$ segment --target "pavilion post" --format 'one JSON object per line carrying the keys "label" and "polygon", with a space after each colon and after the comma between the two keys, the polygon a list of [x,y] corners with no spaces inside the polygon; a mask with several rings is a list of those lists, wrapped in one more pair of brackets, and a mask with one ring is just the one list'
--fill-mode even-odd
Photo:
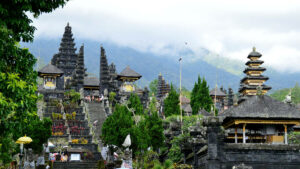
{"label": "pavilion post", "polygon": [[235,128],[235,143],[239,142],[238,141],[237,136],[237,125]]}
{"label": "pavilion post", "polygon": [[246,133],[245,135],[246,124],[243,124],[243,143],[246,143]]}
{"label": "pavilion post", "polygon": [[287,125],[284,125],[284,144],[288,144],[287,131]]}

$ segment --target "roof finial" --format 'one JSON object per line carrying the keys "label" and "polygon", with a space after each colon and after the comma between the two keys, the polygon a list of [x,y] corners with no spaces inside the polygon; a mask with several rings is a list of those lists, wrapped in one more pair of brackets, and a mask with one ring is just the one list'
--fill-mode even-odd
{"label": "roof finial", "polygon": [[69,22],[67,22],[67,27],[69,27]]}
{"label": "roof finial", "polygon": [[256,47],[253,47],[253,52],[256,52]]}
{"label": "roof finial", "polygon": [[160,71],[159,76],[162,76],[162,73]]}

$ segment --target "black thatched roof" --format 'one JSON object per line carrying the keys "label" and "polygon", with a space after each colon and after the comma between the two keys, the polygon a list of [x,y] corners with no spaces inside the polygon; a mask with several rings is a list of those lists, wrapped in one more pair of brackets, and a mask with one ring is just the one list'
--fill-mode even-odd
{"label": "black thatched roof", "polygon": [[249,75],[245,76],[242,80],[241,78],[241,82],[245,82],[244,81],[249,79],[254,80],[268,80],[269,78],[269,77],[261,75],[259,76],[247,76]]}
{"label": "black thatched roof", "polygon": [[99,83],[100,83],[98,78],[96,77],[84,77],[84,86],[94,86],[99,87]]}
{"label": "black thatched roof", "polygon": [[260,57],[263,55],[261,54],[260,53],[255,51],[255,47],[251,53],[249,53],[248,58],[253,57]]}
{"label": "black thatched roof", "polygon": [[128,66],[117,76],[120,77],[130,77],[141,78],[142,76],[138,73],[133,70]]}
{"label": "black thatched roof", "polygon": [[243,102],[237,106],[231,108],[224,111],[223,116],[225,116],[225,119],[241,118],[264,119],[300,119],[300,111],[296,109],[296,107],[292,105],[281,102],[271,98],[270,96],[264,95],[262,96],[255,96],[249,97]]}
{"label": "black thatched roof", "polygon": [[58,68],[55,66],[51,64],[49,64],[47,65],[38,71],[39,76],[41,74],[63,74],[63,71]]}
{"label": "black thatched roof", "polygon": [[267,68],[259,67],[246,67],[248,68],[244,68],[246,69],[242,72],[246,73],[248,71],[265,71],[266,69]]}
{"label": "black thatched roof", "polygon": [[[256,90],[258,86],[256,85],[248,85],[244,84],[239,88],[239,92],[241,92],[246,89],[249,89]],[[261,85],[263,91],[264,90],[271,90],[272,88],[272,87],[265,85]]]}
{"label": "black thatched roof", "polygon": [[254,64],[252,63],[262,64],[265,62],[261,60],[252,60],[254,61],[251,60],[249,61],[247,61],[245,65]]}
{"label": "black thatched roof", "polygon": [[211,92],[209,92],[210,96],[217,96],[224,97],[227,95],[225,93],[218,88],[217,87],[213,89],[209,91]]}

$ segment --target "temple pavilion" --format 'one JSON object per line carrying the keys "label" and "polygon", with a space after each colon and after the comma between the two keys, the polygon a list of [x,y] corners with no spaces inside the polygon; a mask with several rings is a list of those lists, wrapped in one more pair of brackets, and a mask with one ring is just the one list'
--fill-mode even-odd
{"label": "temple pavilion", "polygon": [[55,89],[57,88],[57,84],[55,83],[59,83],[60,79],[60,78],[63,74],[63,71],[58,68],[55,66],[51,64],[49,64],[47,65],[38,71],[38,76],[42,78],[43,78],[43,83],[42,88],[45,89]]}
{"label": "temple pavilion", "polygon": [[245,68],[244,72],[246,75],[240,82],[240,86],[239,90],[240,96],[240,102],[245,100],[247,96],[251,96],[256,95],[258,86],[261,86],[262,90],[261,89],[262,94],[265,94],[272,88],[264,84],[269,78],[261,74],[267,69],[260,66],[265,62],[261,60],[259,60],[262,55],[258,52],[257,52],[255,47],[253,47],[253,51],[248,55],[249,62],[248,60],[246,63],[247,68]]}
{"label": "temple pavilion", "polygon": [[120,89],[121,92],[134,92],[135,90],[134,82],[140,79],[142,76],[138,73],[133,70],[128,66],[119,74],[118,73],[117,79],[122,82]]}
{"label": "temple pavilion", "polygon": [[226,92],[217,87],[217,84],[216,87],[214,89],[210,90],[209,94],[213,101],[214,101],[215,107],[219,110],[217,111],[221,111],[223,110],[225,105],[224,104],[225,97],[228,95],[225,93]]}
{"label": "temple pavilion", "polygon": [[251,59],[246,63],[249,67],[245,69],[246,77],[241,80],[242,86],[239,91],[243,98],[243,100],[238,105],[224,111],[225,112],[221,115],[224,116],[223,126],[229,133],[226,142],[243,143],[260,143],[283,144],[288,144],[288,132],[292,131],[294,126],[300,124],[300,111],[293,105],[275,100],[264,94],[272,88],[262,84],[269,78],[261,75],[266,69],[259,66],[264,62],[258,59],[261,57],[261,53],[256,52],[254,47],[252,52],[247,57]]}

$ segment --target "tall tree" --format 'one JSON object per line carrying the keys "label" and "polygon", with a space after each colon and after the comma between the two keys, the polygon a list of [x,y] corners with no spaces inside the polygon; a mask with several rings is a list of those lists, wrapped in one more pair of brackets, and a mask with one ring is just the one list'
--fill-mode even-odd
{"label": "tall tree", "polygon": [[169,93],[167,98],[164,101],[164,115],[167,117],[171,115],[177,114],[178,116],[180,113],[179,99],[179,95],[176,91],[172,84],[171,85],[171,89]]}
{"label": "tall tree", "polygon": [[200,109],[206,109],[204,110],[209,111],[211,110],[211,106],[213,106],[213,102],[209,94],[209,86],[208,86],[206,81],[205,78],[201,79],[199,75],[198,78],[198,80],[194,85],[191,95],[191,102],[192,112],[193,114],[197,114]]}
{"label": "tall tree", "polygon": [[[33,55],[28,52],[28,49],[22,49],[17,45],[21,40],[25,42],[32,41],[35,27],[31,25],[32,21],[26,14],[33,14],[34,17],[38,17],[42,12],[50,12],[59,7],[64,5],[67,0],[47,1],[38,1],[30,0],[26,1],[18,0],[4,0],[0,2],[0,11],[1,15],[0,20],[0,96],[0,147],[0,163],[8,163],[11,159],[12,154],[16,153],[14,143],[16,139],[24,134],[28,134],[26,129],[37,125],[33,125],[33,120],[37,118],[36,109],[36,104],[37,98],[36,94],[37,86],[37,73],[33,70],[36,60]],[[34,148],[34,143],[31,143],[32,147]],[[48,135],[40,132],[46,136]]]}
{"label": "tall tree", "polygon": [[155,112],[148,116],[146,118],[146,125],[148,132],[148,134],[150,138],[150,144],[153,148],[153,149],[157,151],[164,143],[165,137],[163,131],[164,131],[162,123],[162,121],[159,117],[157,112]]}
{"label": "tall tree", "polygon": [[133,107],[135,115],[142,115],[143,113],[143,105],[141,103],[139,96],[136,94],[131,93],[129,100],[128,108],[132,109]]}
{"label": "tall tree", "polygon": [[159,80],[155,79],[154,80],[150,82],[149,86],[151,97],[153,93],[154,96],[158,95],[157,94],[157,89],[158,81]]}
{"label": "tall tree", "polygon": [[104,123],[102,127],[102,133],[101,137],[105,144],[111,145],[115,145],[121,147],[127,135],[131,133],[132,127],[134,124],[131,114],[127,108],[126,106],[120,105],[116,105],[115,110],[112,115],[107,118]]}

